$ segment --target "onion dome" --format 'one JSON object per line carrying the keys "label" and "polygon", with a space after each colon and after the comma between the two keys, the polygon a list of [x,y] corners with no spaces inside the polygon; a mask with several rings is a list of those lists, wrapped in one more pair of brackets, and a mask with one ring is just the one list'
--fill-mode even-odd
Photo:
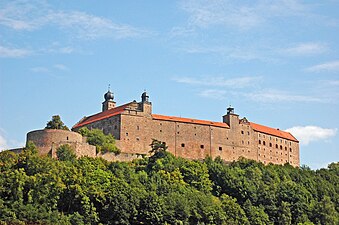
{"label": "onion dome", "polygon": [[107,93],[105,93],[104,97],[105,101],[113,100],[114,98],[114,97],[113,93],[109,90],[108,89]]}
{"label": "onion dome", "polygon": [[149,101],[149,97],[146,91],[144,91],[141,96],[142,102],[148,102]]}

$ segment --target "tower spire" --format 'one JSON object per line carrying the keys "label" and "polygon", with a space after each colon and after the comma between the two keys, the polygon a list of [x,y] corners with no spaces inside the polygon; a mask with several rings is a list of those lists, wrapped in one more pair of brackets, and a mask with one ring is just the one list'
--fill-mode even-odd
{"label": "tower spire", "polygon": [[108,89],[107,93],[104,94],[104,98],[105,100],[102,104],[102,111],[104,111],[114,108],[116,103],[114,101],[114,95],[110,90],[110,84],[108,85]]}

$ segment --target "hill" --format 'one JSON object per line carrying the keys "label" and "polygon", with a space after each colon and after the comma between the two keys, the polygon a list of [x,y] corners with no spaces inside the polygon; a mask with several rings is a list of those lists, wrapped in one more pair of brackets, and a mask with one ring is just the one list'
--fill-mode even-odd
{"label": "hill", "polygon": [[[7,151],[0,153],[0,220],[0,224],[338,224],[339,200],[339,163],[330,164],[327,169],[313,171],[306,167],[296,168],[289,165],[280,166],[271,164],[266,166],[260,163],[244,159],[227,165],[218,158],[214,160],[208,158],[203,161],[191,161],[175,157],[166,151],[166,147],[159,142],[153,145],[154,156],[129,163],[123,162],[108,162],[100,158],[81,157],[77,160],[73,154],[65,154],[57,160],[49,157],[37,157],[35,146],[30,144],[20,155]],[[63,148],[63,153],[67,152],[67,148]]]}

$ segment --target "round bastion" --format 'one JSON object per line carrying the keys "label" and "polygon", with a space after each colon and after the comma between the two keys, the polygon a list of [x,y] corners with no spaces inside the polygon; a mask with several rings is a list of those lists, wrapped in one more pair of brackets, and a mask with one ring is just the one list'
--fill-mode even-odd
{"label": "round bastion", "polygon": [[39,155],[45,155],[49,153],[53,149],[59,146],[60,144],[65,143],[82,143],[83,141],[83,136],[78,133],[71,131],[55,129],[45,129],[41,130],[37,130],[27,133],[27,142],[31,141],[36,145],[39,150]]}

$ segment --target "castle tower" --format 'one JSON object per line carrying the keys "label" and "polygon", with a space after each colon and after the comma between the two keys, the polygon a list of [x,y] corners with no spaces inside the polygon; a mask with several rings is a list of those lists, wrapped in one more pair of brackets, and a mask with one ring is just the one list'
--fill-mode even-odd
{"label": "castle tower", "polygon": [[234,108],[230,106],[227,109],[227,114],[223,116],[223,122],[228,124],[232,130],[233,127],[234,128],[239,125],[239,115],[238,115],[234,113]]}
{"label": "castle tower", "polygon": [[144,91],[141,96],[141,108],[144,113],[147,114],[151,115],[152,113],[152,105],[150,101],[149,103],[149,97],[146,91]]}
{"label": "castle tower", "polygon": [[102,111],[104,111],[114,108],[116,106],[116,102],[112,99],[114,99],[114,95],[113,94],[110,90],[109,88],[108,90],[105,94],[104,97],[105,101],[102,104]]}

